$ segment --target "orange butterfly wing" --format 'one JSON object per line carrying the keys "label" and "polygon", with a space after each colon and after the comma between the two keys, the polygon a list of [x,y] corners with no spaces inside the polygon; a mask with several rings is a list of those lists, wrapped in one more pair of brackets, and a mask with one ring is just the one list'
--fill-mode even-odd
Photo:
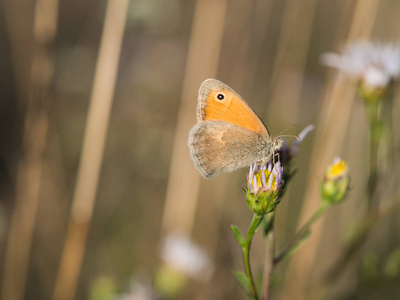
{"label": "orange butterfly wing", "polygon": [[222,121],[230,123],[252,131],[258,134],[269,135],[268,129],[257,115],[243,99],[235,91],[225,84],[215,79],[207,79],[201,86],[199,92],[197,116],[199,124],[203,121]]}

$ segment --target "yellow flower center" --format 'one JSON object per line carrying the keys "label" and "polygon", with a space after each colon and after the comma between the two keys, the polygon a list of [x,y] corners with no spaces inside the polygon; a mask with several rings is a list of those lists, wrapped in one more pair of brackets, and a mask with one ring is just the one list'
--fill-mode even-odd
{"label": "yellow flower center", "polygon": [[[276,176],[271,174],[271,172],[266,170],[259,170],[254,173],[254,176],[251,183],[254,187],[254,179],[256,179],[256,185],[258,189],[264,188],[265,190],[267,187],[269,182],[269,177],[272,176],[273,176],[272,184],[271,185],[270,190],[274,191],[277,189],[276,184]],[[263,171],[265,175],[265,181],[267,185],[267,186],[264,186],[263,183]]]}
{"label": "yellow flower center", "polygon": [[348,163],[346,161],[339,159],[341,160],[339,160],[331,165],[330,166],[327,171],[327,173],[326,175],[328,179],[336,179],[336,178],[344,176],[347,172]]}

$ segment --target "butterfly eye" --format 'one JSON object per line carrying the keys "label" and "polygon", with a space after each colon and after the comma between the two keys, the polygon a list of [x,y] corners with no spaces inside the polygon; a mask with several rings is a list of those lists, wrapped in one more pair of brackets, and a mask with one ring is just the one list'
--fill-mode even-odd
{"label": "butterfly eye", "polygon": [[223,100],[225,97],[226,96],[222,93],[218,93],[217,98],[219,100]]}

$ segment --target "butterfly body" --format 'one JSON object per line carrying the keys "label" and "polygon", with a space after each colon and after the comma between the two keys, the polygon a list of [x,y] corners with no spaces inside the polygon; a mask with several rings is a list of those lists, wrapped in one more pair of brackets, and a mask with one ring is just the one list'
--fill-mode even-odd
{"label": "butterfly body", "polygon": [[242,98],[231,88],[218,80],[212,79],[207,79],[201,86],[199,92],[197,115],[197,119],[198,123],[190,130],[188,143],[192,159],[196,167],[202,176],[208,178],[214,177],[221,172],[229,172],[239,168],[248,166],[256,162],[266,162],[272,157],[273,153],[281,148],[283,144],[283,139],[279,136],[275,138],[271,137],[267,128],[258,116]]}

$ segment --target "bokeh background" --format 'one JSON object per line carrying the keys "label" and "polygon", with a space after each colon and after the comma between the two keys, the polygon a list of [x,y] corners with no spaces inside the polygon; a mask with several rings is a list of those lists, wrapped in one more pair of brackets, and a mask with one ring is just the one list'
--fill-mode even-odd
{"label": "bokeh background", "polygon": [[[291,259],[286,261],[274,271],[273,299],[400,299],[399,272],[388,278],[382,270],[387,257],[400,246],[399,213],[382,218],[370,232],[366,243],[322,293],[316,282],[333,266],[356,220],[365,214],[368,171],[368,133],[363,104],[355,95],[355,83],[320,65],[320,54],[338,51],[348,42],[363,39],[385,42],[400,39],[400,2],[396,0],[302,0],[190,0],[35,0],[2,0],[0,5],[0,113],[0,276],[2,299],[69,299],[112,299],[130,291],[133,281],[151,286],[160,265],[160,244],[166,235],[177,230],[183,231],[207,251],[214,264],[212,275],[196,280],[190,280],[177,299],[246,299],[230,270],[243,270],[240,250],[230,230],[230,224],[237,224],[244,232],[251,218],[242,190],[247,170],[243,169],[208,180],[201,179],[190,160],[187,142],[188,131],[196,122],[197,91],[202,81],[210,77],[217,78],[235,88],[259,114],[273,135],[297,123],[288,133],[296,134],[308,124],[314,124],[316,128],[303,142],[295,162],[297,173],[277,210],[276,225],[277,249],[288,242],[302,223],[317,209],[319,201],[318,190],[324,169],[336,154],[349,161],[352,181],[350,194],[346,202],[329,210],[313,229],[312,236]],[[386,171],[380,187],[380,202],[399,201],[397,159],[383,167]],[[252,246],[252,262],[255,272],[261,271],[265,247],[260,233]],[[395,159],[399,152],[399,100],[394,96],[393,113]]]}

